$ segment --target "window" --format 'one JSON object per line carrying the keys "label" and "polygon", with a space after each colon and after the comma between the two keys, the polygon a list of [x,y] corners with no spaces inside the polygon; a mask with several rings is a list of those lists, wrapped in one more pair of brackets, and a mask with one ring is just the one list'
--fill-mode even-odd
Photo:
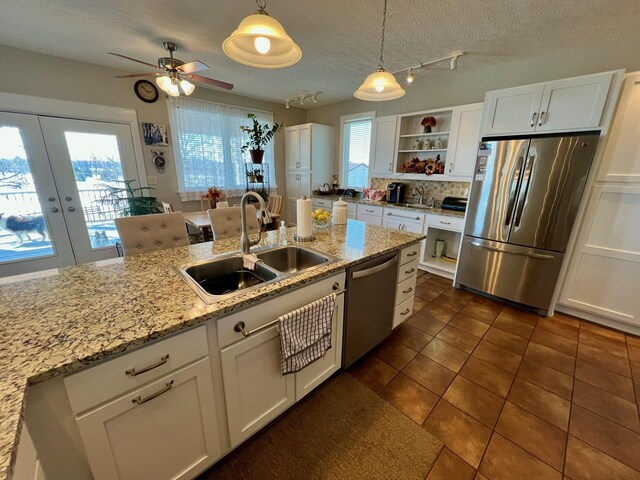
{"label": "window", "polygon": [[366,188],[368,184],[369,162],[371,133],[372,115],[366,114],[360,114],[351,116],[342,117],[342,182],[345,187],[352,188]]}
{"label": "window", "polygon": [[[191,99],[184,97],[178,97],[171,100],[169,108],[171,128],[175,154],[180,197],[182,201],[199,200],[201,195],[211,186],[222,188],[229,197],[240,196],[245,192],[246,182],[245,163],[250,161],[249,152],[241,153],[241,146],[249,139],[249,135],[240,130],[240,125],[251,125],[251,120],[246,116],[253,112],[261,123],[274,124],[273,113]],[[271,186],[275,186],[273,141],[265,147],[264,163],[270,164]]]}

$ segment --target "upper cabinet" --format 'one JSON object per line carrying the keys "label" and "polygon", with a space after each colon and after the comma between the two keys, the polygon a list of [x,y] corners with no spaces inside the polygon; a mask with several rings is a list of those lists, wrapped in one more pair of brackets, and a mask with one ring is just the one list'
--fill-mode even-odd
{"label": "upper cabinet", "polygon": [[450,138],[448,149],[446,169],[446,174],[453,177],[464,177],[469,180],[473,173],[477,156],[480,134],[483,107],[484,103],[477,103],[475,104],[465,105],[453,108]]}
{"label": "upper cabinet", "polygon": [[388,116],[386,117],[377,117],[372,120],[370,159],[371,168],[369,173],[379,175],[388,175],[393,173],[394,169],[397,132],[396,132],[398,116]]}
{"label": "upper cabinet", "polygon": [[485,99],[484,136],[524,133],[544,133],[574,131],[600,127],[603,111],[615,71],[596,74],[531,85],[487,92]]}

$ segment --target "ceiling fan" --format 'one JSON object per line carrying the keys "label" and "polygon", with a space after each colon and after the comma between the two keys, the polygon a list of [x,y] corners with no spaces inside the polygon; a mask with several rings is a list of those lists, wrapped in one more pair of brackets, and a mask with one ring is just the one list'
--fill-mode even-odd
{"label": "ceiling fan", "polygon": [[164,57],[158,58],[156,65],[117,53],[107,52],[110,54],[146,65],[155,69],[155,72],[141,73],[115,76],[118,78],[129,78],[149,76],[156,76],[156,82],[161,89],[171,96],[178,96],[181,94],[189,95],[194,91],[195,87],[189,80],[199,83],[206,84],[229,90],[233,89],[233,84],[205,77],[194,73],[195,72],[209,69],[209,66],[198,60],[186,63],[174,57],[173,54],[178,48],[176,44],[171,42],[163,42],[163,46],[169,53],[169,57]]}

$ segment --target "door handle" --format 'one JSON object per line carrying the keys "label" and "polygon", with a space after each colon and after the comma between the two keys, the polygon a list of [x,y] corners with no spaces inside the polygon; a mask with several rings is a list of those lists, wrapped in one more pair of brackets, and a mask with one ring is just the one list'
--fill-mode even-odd
{"label": "door handle", "polygon": [[76,210],[75,207],[71,206],[70,206],[66,209],[70,212],[74,212]]}
{"label": "door handle", "polygon": [[389,167],[388,169],[390,173],[392,170],[392,163],[389,163]]}
{"label": "door handle", "polygon": [[506,226],[510,225],[516,204],[516,199],[519,186],[520,185],[522,169],[524,165],[524,156],[520,156],[518,159],[518,165],[513,175],[511,182],[511,186],[508,199],[504,225]]}
{"label": "door handle", "polygon": [[407,254],[407,257],[412,257],[417,255],[418,253],[417,251],[413,251],[413,252]]}
{"label": "door handle", "polygon": [[528,157],[523,176],[519,192],[516,209],[516,214],[514,222],[515,227],[519,226],[523,214],[524,206],[528,193],[535,156],[533,155]]}
{"label": "door handle", "polygon": [[529,257],[538,259],[547,260],[553,260],[555,256],[541,254],[529,253],[521,252],[516,250],[512,250],[504,247],[496,247],[485,244],[478,241],[469,241],[474,246],[501,253],[505,253]]}
{"label": "door handle", "polygon": [[48,200],[50,202],[55,202],[56,200],[56,198],[54,197],[49,197]]}
{"label": "door handle", "polygon": [[404,316],[411,312],[411,309],[408,308],[406,309],[402,312],[400,312],[400,315]]}
{"label": "door handle", "polygon": [[415,268],[411,268],[410,270],[406,270],[405,273],[406,274],[410,274],[415,272],[416,271]]}
{"label": "door handle", "polygon": [[363,270],[352,273],[352,279],[360,278],[372,275],[381,271],[391,266],[396,263],[397,256],[396,256],[387,261],[379,265]]}
{"label": "door handle", "polygon": [[403,294],[407,294],[413,291],[413,288],[411,287],[406,290],[403,290]]}
{"label": "door handle", "polygon": [[66,195],[65,200],[70,202],[71,200],[72,202],[72,197],[68,196],[67,197]]}
{"label": "door handle", "polygon": [[445,225],[449,225],[452,223],[450,222],[445,222],[440,220],[439,223]]}
{"label": "door handle", "polygon": [[542,126],[544,122],[545,124],[545,118],[546,112],[544,111],[543,110],[540,114],[539,120],[539,124],[537,125]]}
{"label": "door handle", "polygon": [[169,354],[161,356],[159,361],[151,365],[142,368],[138,370],[134,368],[129,369],[125,371],[125,374],[133,377],[142,374],[166,364],[169,358]]}
{"label": "door handle", "polygon": [[59,211],[60,210],[56,207],[54,207],[49,210],[53,213],[58,213]]}
{"label": "door handle", "polygon": [[144,398],[140,396],[136,397],[132,399],[132,403],[140,405],[149,401],[171,390],[174,382],[173,380],[166,383],[164,388]]}
{"label": "door handle", "polygon": [[531,121],[530,126],[533,127],[534,127],[536,122],[536,118],[538,114],[537,112],[534,112]]}

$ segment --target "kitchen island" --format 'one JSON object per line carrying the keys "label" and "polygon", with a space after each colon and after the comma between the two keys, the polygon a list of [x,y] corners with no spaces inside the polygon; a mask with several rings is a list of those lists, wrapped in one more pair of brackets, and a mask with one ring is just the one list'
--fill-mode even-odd
{"label": "kitchen island", "polygon": [[[137,348],[145,344],[249,307],[291,290],[343,271],[348,267],[419,242],[425,236],[366,225],[352,220],[345,226],[335,226],[317,232],[317,240],[303,245],[334,256],[339,260],[277,282],[250,290],[213,304],[204,303],[177,274],[176,267],[239,249],[239,238],[166,250],[25,276],[4,279],[0,285],[0,351],[2,407],[0,419],[0,478],[10,478],[21,428],[28,386],[77,371],[111,357]],[[277,232],[268,232],[258,247],[276,246],[282,242]],[[292,245],[295,229],[288,229],[287,242]]]}

